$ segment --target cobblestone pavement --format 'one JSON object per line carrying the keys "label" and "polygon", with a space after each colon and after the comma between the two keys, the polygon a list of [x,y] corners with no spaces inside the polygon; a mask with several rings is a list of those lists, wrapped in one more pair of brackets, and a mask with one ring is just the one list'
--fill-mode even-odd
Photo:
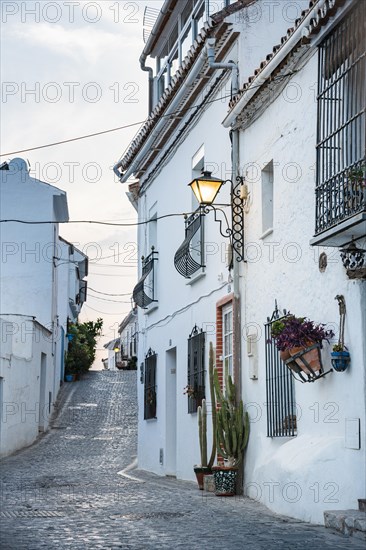
{"label": "cobblestone pavement", "polygon": [[59,404],[59,413],[53,424],[53,428],[34,445],[1,461],[1,549],[35,550],[48,549],[181,549],[204,550],[209,548],[259,550],[311,550],[366,549],[363,541],[334,534],[320,526],[314,526],[284,517],[274,515],[258,503],[246,498],[219,498],[210,493],[201,493],[194,483],[159,477],[137,470],[129,472],[132,478],[116,474],[128,466],[136,456],[136,372],[90,372],[82,381],[62,386]]}

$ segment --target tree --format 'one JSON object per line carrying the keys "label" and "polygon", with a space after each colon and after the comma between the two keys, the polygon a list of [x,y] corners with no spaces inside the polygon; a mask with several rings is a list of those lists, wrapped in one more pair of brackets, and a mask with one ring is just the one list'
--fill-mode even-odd
{"label": "tree", "polygon": [[80,374],[88,371],[94,362],[97,342],[97,338],[101,335],[103,324],[103,320],[99,317],[96,322],[90,321],[82,323],[71,323],[68,328],[68,335],[73,336],[70,340],[65,362],[65,370],[66,374]]}

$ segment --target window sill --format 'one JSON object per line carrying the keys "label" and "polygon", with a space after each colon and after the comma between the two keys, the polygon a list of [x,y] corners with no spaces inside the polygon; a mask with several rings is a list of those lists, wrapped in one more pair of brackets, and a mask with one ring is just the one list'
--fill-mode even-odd
{"label": "window sill", "polygon": [[261,240],[265,239],[265,238],[273,233],[273,228],[270,228],[266,230],[259,238]]}
{"label": "window sill", "polygon": [[186,286],[187,284],[189,286],[194,284],[199,280],[205,277],[206,275],[205,271],[201,270],[198,274],[194,276],[186,282]]}
{"label": "window sill", "polygon": [[150,315],[149,314],[159,308],[159,304],[154,302],[148,308],[144,310],[144,314],[146,315]]}

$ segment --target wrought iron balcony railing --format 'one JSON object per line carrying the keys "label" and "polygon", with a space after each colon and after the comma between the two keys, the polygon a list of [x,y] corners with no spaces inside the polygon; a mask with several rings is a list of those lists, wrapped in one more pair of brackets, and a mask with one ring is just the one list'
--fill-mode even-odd
{"label": "wrought iron balcony railing", "polygon": [[318,234],[339,224],[357,214],[366,212],[366,179],[365,170],[366,160],[354,164],[350,169],[345,170],[326,181],[318,185],[316,189],[316,226],[315,233]]}
{"label": "wrought iron balcony railing", "polygon": [[156,296],[155,279],[155,263],[157,260],[157,253],[152,246],[152,251],[146,258],[142,258],[142,275],[135,287],[133,291],[133,300],[138,306],[145,309],[153,302],[157,302]]}

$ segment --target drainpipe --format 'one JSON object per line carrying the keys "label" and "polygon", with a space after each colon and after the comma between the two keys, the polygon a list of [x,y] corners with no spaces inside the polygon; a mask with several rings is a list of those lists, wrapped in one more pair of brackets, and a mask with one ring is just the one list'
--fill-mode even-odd
{"label": "drainpipe", "polygon": [[[240,295],[240,265],[236,258],[236,254],[233,254],[233,290],[234,298],[233,302],[235,315],[233,316],[235,338],[233,344],[234,357],[236,357],[235,363],[237,367],[234,372],[236,383],[236,397],[239,401],[242,397],[241,340],[241,318]],[[233,60],[226,63],[215,62],[215,39],[209,38],[206,43],[206,48],[209,66],[214,69],[231,69],[231,93],[233,97],[238,91],[239,85],[238,70],[238,66]],[[234,184],[239,173],[239,130],[231,130],[231,177]],[[243,472],[239,469],[238,482],[239,493],[242,494],[243,478]]]}
{"label": "drainpipe", "polygon": [[206,46],[207,56],[210,68],[217,69],[231,69],[232,73],[232,77],[231,94],[234,95],[238,92],[238,66],[234,61],[230,61],[226,63],[219,62],[215,62],[215,38],[209,38],[206,42]]}
{"label": "drainpipe", "polygon": [[149,73],[148,80],[148,112],[150,116],[150,114],[152,110],[153,100],[153,70],[152,68],[145,65],[147,56],[146,54],[142,54],[140,58],[140,68],[144,71]]}

